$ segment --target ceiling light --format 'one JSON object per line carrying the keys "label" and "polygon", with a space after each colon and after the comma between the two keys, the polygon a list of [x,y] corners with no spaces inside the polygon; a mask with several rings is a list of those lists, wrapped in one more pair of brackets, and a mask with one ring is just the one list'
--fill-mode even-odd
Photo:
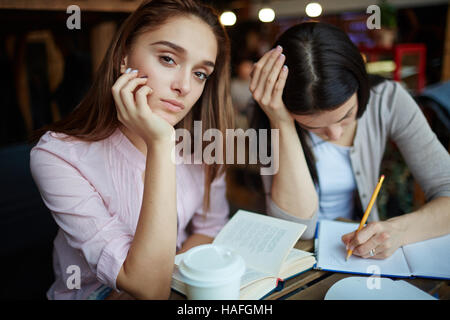
{"label": "ceiling light", "polygon": [[322,6],[318,3],[309,3],[306,7],[305,12],[306,10],[306,14],[310,17],[317,17],[321,15],[322,11]]}
{"label": "ceiling light", "polygon": [[222,25],[227,26],[231,26],[235,24],[237,19],[235,14],[233,12],[229,11],[226,11],[222,13],[220,17],[220,22],[221,20]]}
{"label": "ceiling light", "polygon": [[275,13],[273,9],[269,8],[264,8],[260,10],[259,11],[258,16],[261,22],[271,22],[273,21],[275,17]]}

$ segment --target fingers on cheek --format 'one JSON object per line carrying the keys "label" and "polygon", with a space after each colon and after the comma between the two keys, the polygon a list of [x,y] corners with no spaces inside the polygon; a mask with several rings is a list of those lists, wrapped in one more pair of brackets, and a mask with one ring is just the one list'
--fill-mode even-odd
{"label": "fingers on cheek", "polygon": [[146,87],[146,82],[145,84],[146,79],[139,79],[139,83],[140,82],[135,88],[133,91],[133,94],[137,94],[141,89]]}
{"label": "fingers on cheek", "polygon": [[152,92],[152,89],[149,87],[144,85],[142,86],[137,90],[136,94],[143,96],[144,96]]}
{"label": "fingers on cheek", "polygon": [[140,90],[139,90],[136,96],[137,106],[140,107],[145,106],[143,107],[148,106],[150,93],[151,93],[151,89],[148,87],[144,87]]}

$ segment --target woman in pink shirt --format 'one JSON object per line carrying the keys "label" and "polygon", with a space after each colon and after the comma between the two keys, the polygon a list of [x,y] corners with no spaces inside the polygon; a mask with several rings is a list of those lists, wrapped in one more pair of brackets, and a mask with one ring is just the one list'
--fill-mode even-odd
{"label": "woman in pink shirt", "polygon": [[232,111],[229,92],[229,40],[216,15],[210,8],[191,0],[155,0],[144,2],[122,25],[112,42],[87,95],[68,117],[38,131],[39,143],[31,150],[31,171],[44,201],[58,224],[59,230],[54,243],[54,269],[56,280],[47,293],[48,299],[89,299],[130,297],[140,299],[168,299],[175,254],[199,244],[210,242],[227,221],[229,208],[226,200],[224,166],[217,164],[187,164],[171,158],[175,143],[175,128],[185,128],[192,131],[194,120],[201,121],[203,132],[213,127],[225,133],[226,128],[232,128]]}

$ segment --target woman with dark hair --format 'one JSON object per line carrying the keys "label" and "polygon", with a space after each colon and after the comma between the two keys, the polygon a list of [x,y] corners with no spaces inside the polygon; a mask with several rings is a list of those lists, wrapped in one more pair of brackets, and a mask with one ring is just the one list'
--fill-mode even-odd
{"label": "woman with dark hair", "polygon": [[[144,2],[123,23],[115,36],[87,95],[68,117],[38,131],[36,135],[40,140],[31,152],[31,171],[45,203],[59,226],[59,231],[54,242],[54,268],[56,280],[47,293],[48,299],[92,299],[115,298],[164,299],[169,296],[175,254],[199,244],[210,242],[227,221],[229,212],[225,192],[225,166],[217,164],[190,164],[171,157],[175,146],[175,128],[182,128],[193,131],[195,120],[202,121],[202,133],[211,128],[219,129],[224,135],[226,128],[233,128],[232,117],[233,113],[229,90],[229,40],[216,14],[211,8],[193,0],[154,0]],[[192,155],[182,154],[184,160]]]}
{"label": "woman with dark hair", "polygon": [[450,157],[431,130],[415,101],[398,83],[380,80],[370,84],[361,55],[345,33],[336,27],[322,23],[309,22],[297,25],[289,29],[280,36],[272,50],[267,53],[254,65],[250,87],[254,99],[259,105],[252,121],[252,127],[279,129],[279,171],[273,176],[263,176],[268,213],[274,216],[299,222],[308,226],[303,238],[313,238],[318,219],[333,219],[340,217],[357,220],[361,218],[362,208],[366,208],[379,178],[382,157],[388,138],[396,143],[408,166],[424,191],[429,202],[416,211],[380,222],[376,205],[372,210],[368,225],[355,236],[354,232],[344,235],[341,241],[356,254],[365,258],[383,259],[391,255],[400,246],[450,233]]}

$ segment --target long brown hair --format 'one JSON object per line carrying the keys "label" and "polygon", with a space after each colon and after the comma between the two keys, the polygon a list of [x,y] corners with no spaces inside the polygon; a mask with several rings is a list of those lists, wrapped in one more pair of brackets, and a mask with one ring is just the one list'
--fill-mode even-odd
{"label": "long brown hair", "polygon": [[[73,111],[65,118],[35,131],[31,137],[31,141],[36,141],[47,131],[59,132],[84,141],[98,141],[109,137],[120,125],[111,89],[116,80],[120,75],[120,63],[139,34],[157,29],[170,18],[181,16],[196,16],[209,25],[217,40],[218,50],[214,71],[207,80],[202,95],[184,119],[178,123],[175,127],[183,127],[193,132],[193,125],[196,120],[202,121],[202,133],[211,128],[219,129],[225,137],[226,128],[234,128],[233,112],[230,95],[230,48],[229,39],[214,9],[195,0],[146,0],[125,20],[114,37],[86,95]],[[210,187],[213,180],[225,171],[225,166],[217,164],[205,164],[205,189],[203,203],[203,210],[205,214],[209,209]]]}

